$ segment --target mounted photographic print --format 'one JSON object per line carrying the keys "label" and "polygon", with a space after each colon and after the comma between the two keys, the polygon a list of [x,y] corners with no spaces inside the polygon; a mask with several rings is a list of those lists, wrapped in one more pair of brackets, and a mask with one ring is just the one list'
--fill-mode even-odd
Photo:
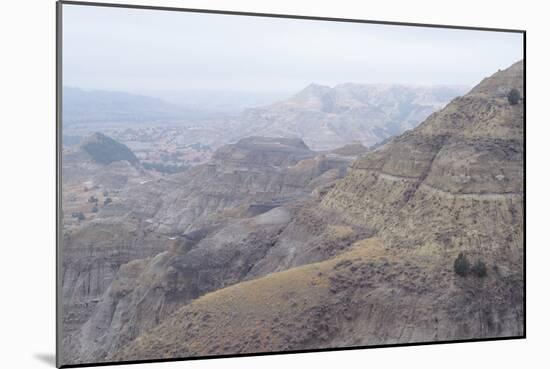
{"label": "mounted photographic print", "polygon": [[525,31],[138,6],[63,1],[58,3],[58,133],[57,366],[76,366],[298,352],[525,337]]}

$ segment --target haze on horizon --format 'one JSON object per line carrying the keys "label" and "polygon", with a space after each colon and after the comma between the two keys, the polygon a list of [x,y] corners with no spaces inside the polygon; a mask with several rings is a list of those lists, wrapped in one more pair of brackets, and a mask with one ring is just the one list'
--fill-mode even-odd
{"label": "haze on horizon", "polygon": [[298,91],[311,83],[333,86],[342,83],[392,83],[422,85],[475,85],[483,78],[509,66],[523,57],[523,34],[515,33],[480,31],[286,19],[85,6],[64,4],[63,9],[63,84],[86,89],[117,90],[155,95],[155,91],[242,91],[262,93],[285,93]]}

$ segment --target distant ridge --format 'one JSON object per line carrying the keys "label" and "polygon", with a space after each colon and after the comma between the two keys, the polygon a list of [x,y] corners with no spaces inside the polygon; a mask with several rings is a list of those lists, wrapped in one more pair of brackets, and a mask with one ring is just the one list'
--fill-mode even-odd
{"label": "distant ridge", "polygon": [[245,110],[238,119],[236,133],[243,137],[252,135],[274,137],[299,137],[313,150],[332,150],[357,141],[367,147],[377,144],[388,138],[402,133],[415,127],[432,113],[442,108],[454,98],[466,92],[468,88],[464,86],[422,86],[346,83],[331,87],[312,83],[289,98],[267,106]]}
{"label": "distant ridge", "polygon": [[199,112],[167,102],[161,99],[147,96],[118,91],[96,90],[85,90],[78,88],[63,86],[63,125],[69,125],[87,123],[122,122],[143,122],[168,121],[197,118],[202,116]]}

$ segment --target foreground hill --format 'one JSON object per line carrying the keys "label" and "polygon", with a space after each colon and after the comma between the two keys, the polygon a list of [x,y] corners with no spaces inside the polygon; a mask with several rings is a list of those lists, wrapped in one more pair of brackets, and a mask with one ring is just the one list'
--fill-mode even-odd
{"label": "foreground hill", "polygon": [[[514,87],[523,97],[523,63],[519,62],[509,68],[486,79],[465,96],[455,99],[443,110],[434,114],[417,128],[402,135],[353,163],[346,177],[323,199],[322,207],[336,211],[352,223],[379,229],[387,241],[400,247],[416,247],[430,243],[449,249],[456,248],[481,253],[496,251],[498,257],[513,257],[509,262],[516,264],[521,258],[522,243],[523,185],[524,125],[523,100],[512,106],[505,95]],[[508,248],[518,251],[513,253],[503,252]]]}
{"label": "foreground hill", "polygon": [[500,336],[522,331],[517,311],[501,314],[495,322],[492,311],[505,310],[500,304],[522,298],[512,287],[495,295],[492,289],[497,280],[482,284],[475,280],[467,280],[448,283],[453,279],[452,272],[441,266],[442,260],[422,252],[397,252],[386,249],[379,240],[372,238],[355,244],[351,250],[324,262],[309,264],[236,285],[207,294],[179,310],[146,334],[139,337],[116,354],[113,360],[126,360],[139,357],[151,359],[284,351],[432,341]]}
{"label": "foreground hill", "polygon": [[[114,360],[149,359],[396,343],[516,336],[524,334],[523,255],[523,168],[524,142],[523,61],[486,79],[466,95],[456,99],[422,124],[354,162],[344,178],[332,184],[290,216],[284,229],[267,250],[264,259],[275,258],[279,263],[257,261],[244,281],[204,295],[181,307],[144,333],[104,358]],[[453,264],[461,252],[477,266],[457,275]],[[506,98],[512,88],[519,90],[520,99],[515,105]],[[329,238],[329,231],[344,242],[321,242]]]}

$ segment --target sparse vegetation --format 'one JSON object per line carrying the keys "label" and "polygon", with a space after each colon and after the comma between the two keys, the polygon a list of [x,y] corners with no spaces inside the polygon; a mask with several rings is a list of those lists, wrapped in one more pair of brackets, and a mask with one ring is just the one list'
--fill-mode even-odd
{"label": "sparse vegetation", "polygon": [[98,208],[97,205],[93,207],[91,211],[93,212],[91,213],[97,213],[98,212]]}
{"label": "sparse vegetation", "polygon": [[90,196],[88,199],[88,203],[97,203],[98,201],[98,199],[94,196]]}
{"label": "sparse vegetation", "polygon": [[103,195],[104,197],[108,197],[109,195],[109,193],[106,189],[104,192],[103,190]]}
{"label": "sparse vegetation", "polygon": [[72,217],[77,219],[81,221],[85,219],[85,217],[83,213],[81,212],[74,212],[76,213],[72,213]]}
{"label": "sparse vegetation", "polygon": [[462,277],[465,277],[470,274],[470,273],[479,278],[483,278],[487,276],[487,268],[485,263],[479,258],[472,266],[470,263],[466,255],[461,252],[457,257],[454,262],[454,270],[456,274]]}
{"label": "sparse vegetation", "polygon": [[510,105],[517,105],[520,99],[520,94],[518,90],[514,88],[515,89],[510,90],[508,94],[507,95],[508,103],[509,101]]}
{"label": "sparse vegetation", "polygon": [[108,197],[106,198],[105,198],[104,202],[104,206],[109,204],[112,203],[112,199]]}
{"label": "sparse vegetation", "polygon": [[184,165],[169,165],[158,163],[143,162],[142,164],[145,169],[151,170],[155,170],[161,173],[171,174],[178,173],[182,172],[188,169],[188,167]]}
{"label": "sparse vegetation", "polygon": [[481,260],[477,260],[475,264],[472,266],[471,270],[473,274],[480,278],[486,277],[487,275],[487,268],[485,263]]}
{"label": "sparse vegetation", "polygon": [[462,277],[466,277],[470,270],[470,263],[466,256],[461,252],[457,257],[454,262],[454,270],[456,274]]}

